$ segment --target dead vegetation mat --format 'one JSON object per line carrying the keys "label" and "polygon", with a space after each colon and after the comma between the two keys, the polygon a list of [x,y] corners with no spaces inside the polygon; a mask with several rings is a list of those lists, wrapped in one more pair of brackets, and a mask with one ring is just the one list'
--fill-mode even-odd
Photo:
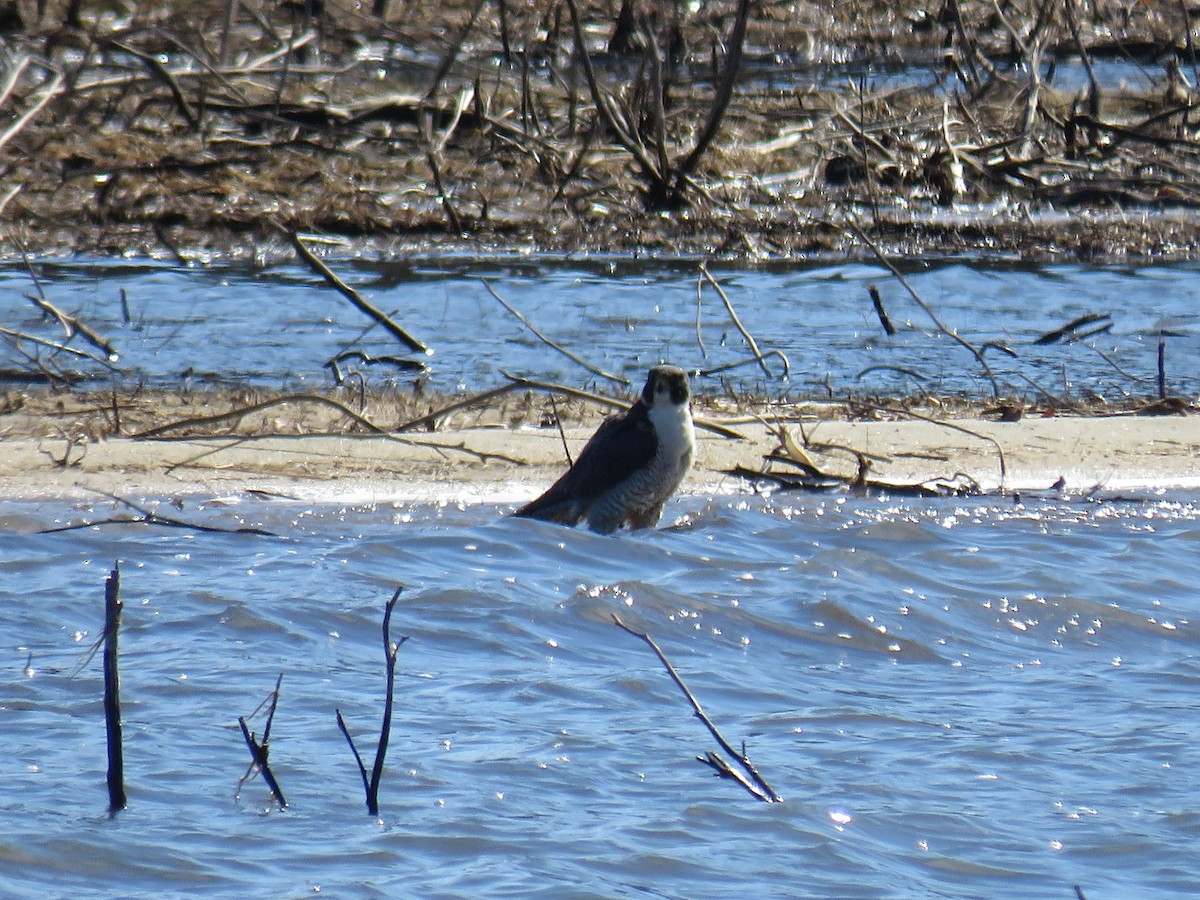
{"label": "dead vegetation mat", "polygon": [[[414,391],[343,388],[300,394],[266,390],[150,388],[107,390],[13,389],[0,393],[0,440],[56,439],[77,447],[113,438],[143,439],[394,434],[422,434],[470,428],[588,428],[626,402],[562,386],[518,382],[508,388],[451,396]],[[1097,399],[1057,405],[1036,404],[1020,400],[982,401],[956,397],[878,398],[783,402],[752,396],[697,395],[692,401],[696,418],[717,434],[736,436],[739,425],[798,422],[992,419],[1012,422],[1024,417],[1157,415],[1188,415],[1196,410],[1189,402],[1174,398],[1110,403]]]}
{"label": "dead vegetation mat", "polygon": [[[764,258],[828,252],[868,255],[861,234],[903,254],[981,251],[1047,258],[1064,254],[1090,259],[1200,256],[1194,211],[1200,199],[1193,33],[1199,8],[1182,3],[1053,2],[819,3],[736,0],[667,5],[640,0],[454,0],[438,3],[309,1],[166,3],[0,2],[0,252],[287,256],[287,232],[323,233],[382,254],[432,250],[653,253]],[[1139,74],[1132,89],[1114,70]]]}

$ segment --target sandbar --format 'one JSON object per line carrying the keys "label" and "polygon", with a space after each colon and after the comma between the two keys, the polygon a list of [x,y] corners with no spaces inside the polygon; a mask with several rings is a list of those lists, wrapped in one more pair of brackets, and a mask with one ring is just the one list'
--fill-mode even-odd
{"label": "sandbar", "polygon": [[[254,492],[308,501],[368,502],[409,501],[515,504],[537,495],[567,467],[567,450],[577,454],[595,425],[584,422],[570,428],[478,426],[399,435],[268,435],[140,439],[115,437],[76,442],[47,435],[7,435],[0,442],[0,499],[95,499],[98,492],[133,499],[232,495]],[[1027,416],[1013,423],[981,419],[852,421],[822,420],[785,426],[822,472],[852,479],[863,457],[871,460],[871,479],[901,486],[966,478],[985,491],[1170,489],[1189,490],[1200,486],[1200,418],[1193,416],[1128,416]],[[730,494],[768,487],[731,471],[798,472],[797,467],[764,460],[781,446],[777,425],[745,417],[727,423],[740,440],[699,429],[696,464],[682,491],[691,494]]]}

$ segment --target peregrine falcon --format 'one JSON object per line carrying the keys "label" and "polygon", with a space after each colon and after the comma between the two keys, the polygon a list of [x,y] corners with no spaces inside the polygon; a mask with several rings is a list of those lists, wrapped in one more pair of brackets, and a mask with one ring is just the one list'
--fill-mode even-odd
{"label": "peregrine falcon", "polygon": [[514,515],[573,525],[585,518],[590,529],[605,535],[627,524],[633,529],[652,527],[659,522],[665,502],[673,495],[692,465],[695,443],[687,374],[680,368],[664,365],[651,368],[640,398],[628,410],[605,419],[567,472],[542,495],[516,511]]}

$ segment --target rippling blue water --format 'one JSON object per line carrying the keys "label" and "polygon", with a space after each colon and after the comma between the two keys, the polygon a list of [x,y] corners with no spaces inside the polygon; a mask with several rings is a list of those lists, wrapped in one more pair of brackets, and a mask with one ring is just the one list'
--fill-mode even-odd
{"label": "rippling blue water", "polygon": [[[1200,894],[1200,744],[1195,702],[1200,690],[1200,508],[1194,498],[1093,502],[1077,499],[895,502],[779,495],[771,499],[688,496],[667,509],[681,523],[646,535],[607,537],[501,516],[493,505],[314,506],[249,499],[161,506],[162,514],[209,525],[266,527],[275,538],[124,524],[38,535],[33,529],[124,513],[106,504],[70,507],[60,501],[0,503],[0,596],[5,674],[0,682],[0,896],[228,896],[560,896],[1063,897],[1180,896]],[[120,558],[124,612],[122,660],[129,809],[108,819],[99,658],[78,669],[101,626],[104,577]],[[405,585],[392,625],[402,635],[395,717],[378,821],[365,814],[361,782],[333,717],[339,707],[370,758],[384,691],[381,610],[397,584]],[[613,611],[654,636],[725,735],[748,752],[786,802],[768,807],[692,759],[715,745],[647,646],[610,624]],[[270,755],[291,808],[274,812],[260,780],[234,793],[249,759],[237,726],[284,675]]]}
{"label": "rippling blue water", "polygon": [[[640,384],[648,367],[665,359],[698,371],[746,360],[749,350],[714,291],[705,287],[697,310],[697,267],[692,263],[487,261],[390,264],[359,261],[333,262],[345,279],[435,350],[428,382],[444,391],[485,389],[503,382],[502,371],[576,384],[596,382],[594,376],[541,342],[487,292],[483,279],[546,334],[592,363]],[[318,387],[333,383],[324,362],[351,346],[373,355],[404,353],[396,342],[308,271],[291,265],[266,268],[182,267],[143,261],[40,264],[42,284],[51,302],[79,316],[109,338],[120,353],[121,380],[176,383],[184,372],[193,384],[208,381]],[[1002,393],[1040,398],[1156,396],[1158,332],[1168,330],[1166,365],[1169,389],[1185,396],[1200,393],[1200,336],[1194,303],[1195,265],[1134,268],[984,264],[958,261],[912,266],[909,280],[948,326],[973,343],[1002,342],[1017,355],[987,352]],[[697,382],[700,391],[759,390],[787,397],[844,397],[849,393],[991,393],[991,386],[970,354],[935,328],[892,276],[878,266],[850,263],[712,270],[762,350],[780,350],[792,364],[786,380],[775,357],[769,379],[752,365]],[[24,266],[0,267],[0,314],[13,329],[59,341],[63,330],[24,299],[33,288]],[[1087,313],[1110,314],[1112,330],[1083,342],[1034,346],[1039,335]],[[873,313],[867,288],[876,283],[900,334],[887,339]],[[54,362],[102,380],[113,376],[98,366],[59,355]],[[21,351],[0,343],[0,368],[32,368]],[[386,380],[386,369],[359,367],[374,383]],[[20,349],[46,359],[52,352],[24,341]]]}

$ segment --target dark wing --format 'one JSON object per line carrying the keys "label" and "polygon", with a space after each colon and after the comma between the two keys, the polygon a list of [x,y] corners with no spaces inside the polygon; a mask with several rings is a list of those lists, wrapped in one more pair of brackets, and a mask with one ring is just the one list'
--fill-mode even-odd
{"label": "dark wing", "polygon": [[607,418],[590,439],[571,468],[541,496],[516,511],[514,515],[572,524],[576,524],[600,495],[625,480],[632,472],[648,463],[656,452],[656,437],[644,404],[640,400],[624,413]]}

